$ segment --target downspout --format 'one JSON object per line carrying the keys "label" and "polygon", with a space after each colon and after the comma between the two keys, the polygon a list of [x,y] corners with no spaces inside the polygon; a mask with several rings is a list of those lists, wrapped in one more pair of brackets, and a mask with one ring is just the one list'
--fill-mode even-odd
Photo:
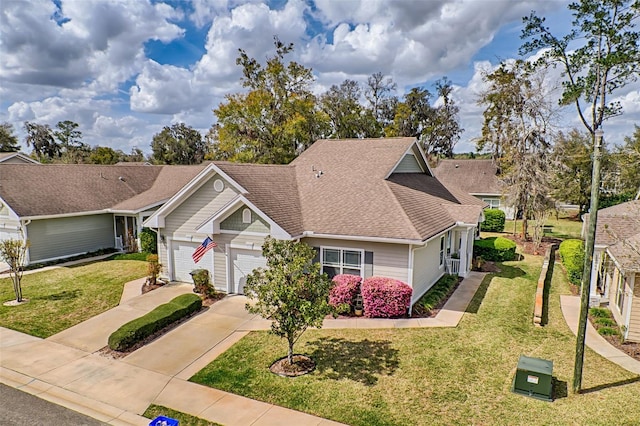
{"label": "downspout", "polygon": [[[20,220],[21,224],[20,228],[22,229],[23,239],[23,243],[27,245],[28,239],[27,226],[31,223],[31,219],[28,219],[24,220]],[[26,251],[25,261],[25,265],[28,265],[30,262],[30,248],[28,247]]]}

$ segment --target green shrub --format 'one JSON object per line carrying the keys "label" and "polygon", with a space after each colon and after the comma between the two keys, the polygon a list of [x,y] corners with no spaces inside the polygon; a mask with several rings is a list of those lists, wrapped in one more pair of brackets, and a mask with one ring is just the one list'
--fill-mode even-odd
{"label": "green shrub", "polygon": [[616,326],[616,322],[612,319],[610,318],[600,317],[595,320],[595,322],[598,326],[607,327],[612,327]]}
{"label": "green shrub", "polygon": [[140,236],[140,242],[141,250],[148,253],[157,254],[157,235],[154,231],[146,227],[141,230]]}
{"label": "green shrub", "polygon": [[516,244],[512,240],[501,237],[491,237],[474,241],[474,249],[473,254],[474,258],[480,256],[482,259],[492,261],[508,261],[516,259]]}
{"label": "green shrub", "polygon": [[201,309],[202,305],[202,300],[198,295],[192,294],[184,294],[177,297],[165,304],[159,306],[150,312],[125,324],[109,336],[108,343],[109,347],[113,350],[124,351],[158,331],[167,326]]}
{"label": "green shrub", "polygon": [[609,318],[613,317],[609,309],[597,307],[594,307],[590,308],[589,313],[592,317],[597,318]]}
{"label": "green shrub", "polygon": [[480,224],[481,231],[490,232],[504,232],[506,214],[502,210],[496,209],[486,209],[484,212],[485,221]]}
{"label": "green shrub", "polygon": [[444,275],[434,284],[432,288],[425,293],[416,304],[426,311],[433,310],[455,285],[458,281],[458,275]]}
{"label": "green shrub", "polygon": [[137,252],[133,253],[122,253],[116,254],[110,257],[109,256],[109,260],[129,260],[146,261],[148,256],[149,256],[149,253],[143,252]]}
{"label": "green shrub", "polygon": [[602,327],[598,329],[598,333],[603,336],[609,336],[618,335],[621,333],[616,328],[608,327]]}
{"label": "green shrub", "polygon": [[568,239],[561,243],[558,251],[562,260],[562,262],[567,272],[569,281],[575,285],[580,285],[582,275],[584,256],[584,244],[582,240],[576,239]]}
{"label": "green shrub", "polygon": [[202,294],[206,296],[214,296],[216,292],[214,287],[212,283],[211,283],[209,271],[205,269],[198,269],[191,272],[192,277],[194,282],[194,291],[197,293]]}

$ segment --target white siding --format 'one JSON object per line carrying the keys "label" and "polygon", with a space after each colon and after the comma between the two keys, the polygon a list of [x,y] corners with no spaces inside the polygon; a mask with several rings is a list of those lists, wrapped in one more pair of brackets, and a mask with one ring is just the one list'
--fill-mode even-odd
{"label": "white siding", "polygon": [[27,227],[27,235],[31,244],[29,253],[31,263],[44,260],[64,257],[94,251],[105,248],[113,248],[115,244],[113,214],[101,214],[99,215],[81,216],[50,219],[33,220]]}
{"label": "white siding", "polygon": [[238,194],[225,182],[225,189],[220,193],[216,192],[213,187],[213,179],[211,179],[197,190],[185,201],[167,216],[165,220],[165,230],[168,235],[179,236],[194,235],[196,227],[222,208]]}
{"label": "white siding", "polygon": [[402,281],[408,284],[408,245],[352,241],[316,238],[306,238],[301,240],[313,247],[320,247],[324,246],[328,247],[349,248],[358,249],[373,252],[373,275],[394,278]]}
{"label": "white siding", "polygon": [[640,273],[636,273],[635,276],[633,295],[631,306],[631,312],[630,316],[629,325],[628,340],[635,342],[640,342]]}
{"label": "white siding", "polygon": [[440,238],[438,237],[428,242],[427,246],[415,249],[413,263],[413,285],[412,304],[420,298],[426,291],[432,287],[435,283],[445,272],[444,266],[439,266],[440,244]]}

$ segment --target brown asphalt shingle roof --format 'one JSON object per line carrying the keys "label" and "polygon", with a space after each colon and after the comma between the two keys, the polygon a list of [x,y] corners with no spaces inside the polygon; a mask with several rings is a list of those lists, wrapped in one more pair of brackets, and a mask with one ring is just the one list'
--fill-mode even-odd
{"label": "brown asphalt shingle roof", "polygon": [[0,197],[21,217],[56,215],[107,210],[117,206],[119,210],[134,210],[163,201],[172,196],[187,182],[193,178],[205,166],[184,166],[180,169],[162,170],[178,166],[152,166],[142,167],[76,164],[42,165],[36,168],[26,164],[1,164],[0,169]]}
{"label": "brown asphalt shingle roof", "polygon": [[448,186],[453,186],[471,194],[490,194],[501,195],[503,190],[503,185],[497,177],[497,168],[492,160],[448,159],[441,160],[434,170],[435,176],[443,183]]}
{"label": "brown asphalt shingle roof", "polygon": [[305,231],[312,231],[317,234],[420,240],[424,240],[460,221],[475,223],[480,215],[483,203],[470,195],[449,190],[430,175],[417,173],[393,174],[385,179],[402,157],[414,144],[415,138],[391,138],[381,139],[319,140],[289,165],[273,166],[219,162],[214,163],[248,191],[247,198],[294,237]]}
{"label": "brown asphalt shingle roof", "polygon": [[[640,200],[634,200],[606,208],[598,211],[596,230],[595,243],[598,245],[608,246],[607,249],[624,270],[640,271]],[[590,216],[588,213],[584,218],[585,222],[589,222]]]}
{"label": "brown asphalt shingle roof", "polygon": [[245,164],[224,162],[214,162],[221,170],[232,177],[236,182],[249,191],[246,198],[261,209],[264,213],[275,221],[284,229],[292,235],[299,235],[303,231],[300,205],[294,168],[289,166],[275,165]]}

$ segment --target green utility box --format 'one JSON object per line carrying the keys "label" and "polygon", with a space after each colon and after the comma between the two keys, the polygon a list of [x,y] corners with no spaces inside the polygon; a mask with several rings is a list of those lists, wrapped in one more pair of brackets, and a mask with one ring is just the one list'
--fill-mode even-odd
{"label": "green utility box", "polygon": [[553,386],[552,381],[553,365],[552,361],[520,355],[518,364],[513,383],[512,392],[547,401],[553,401]]}

